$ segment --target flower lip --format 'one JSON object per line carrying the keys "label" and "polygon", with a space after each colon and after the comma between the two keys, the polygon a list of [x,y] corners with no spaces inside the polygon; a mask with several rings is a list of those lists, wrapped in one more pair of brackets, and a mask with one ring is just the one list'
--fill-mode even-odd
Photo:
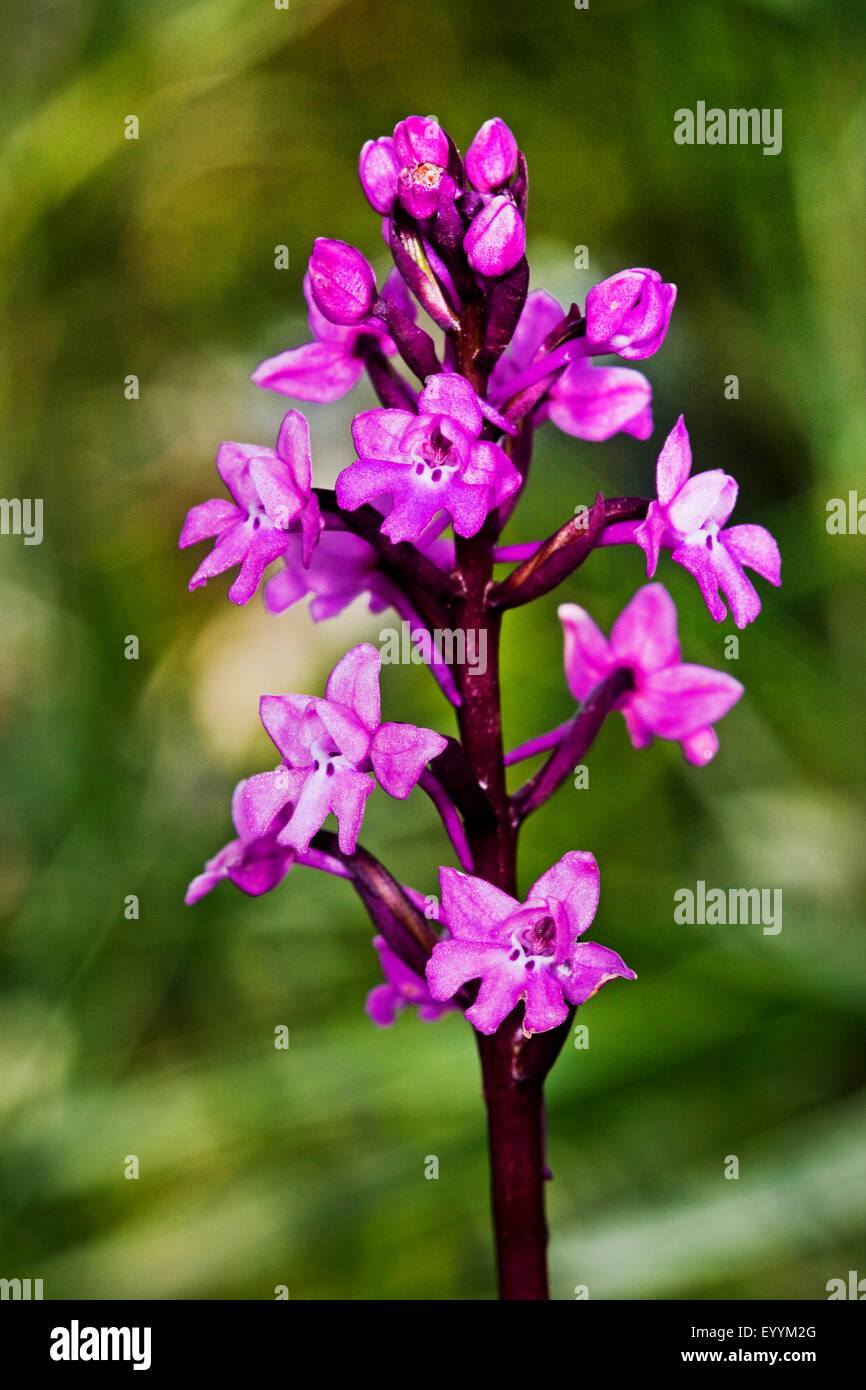
{"label": "flower lip", "polygon": [[333,777],[337,764],[352,766],[351,760],[346,757],[330,735],[326,735],[311,745],[310,752],[313,770]]}

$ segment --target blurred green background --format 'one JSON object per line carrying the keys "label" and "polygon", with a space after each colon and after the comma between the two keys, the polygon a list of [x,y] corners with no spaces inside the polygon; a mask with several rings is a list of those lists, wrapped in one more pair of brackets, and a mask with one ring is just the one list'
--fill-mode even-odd
{"label": "blurred green background", "polygon": [[[669,563],[660,574],[678,602],[685,659],[726,666],[748,691],[723,724],[716,762],[697,771],[668,743],[634,755],[620,719],[609,721],[590,757],[590,790],[566,789],[527,826],[520,856],[523,887],[567,848],[593,849],[603,873],[596,937],[624,954],[640,981],[607,989],[582,1012],[590,1048],[566,1048],[549,1084],[553,1288],[558,1299],[587,1284],[592,1298],[824,1298],[827,1279],[866,1268],[863,863],[864,537],[826,534],[826,501],[863,483],[862,278],[863,11],[843,0],[778,0],[570,4],[293,0],[286,11],[265,0],[35,0],[3,9],[4,496],[44,498],[43,545],[1,537],[2,989],[0,996],[0,1275],[44,1278],[46,1298],[272,1298],[277,1284],[299,1299],[485,1299],[493,1296],[483,1122],[473,1037],[459,1016],[375,1031],[362,1008],[379,976],[368,925],[348,887],[303,870],[257,901],[224,884],[193,910],[182,906],[185,884],[230,836],[229,798],[236,779],[275,762],[256,715],[261,691],[317,690],[338,654],[387,625],[357,605],[343,619],[313,627],[301,606],[278,619],[227,603],[224,581],[187,593],[196,555],[174,549],[187,507],[218,492],[212,458],[221,439],[272,441],[286,402],[249,384],[257,361],[306,338],[300,280],[314,235],[347,238],[385,268],[380,230],[356,183],[357,148],[411,112],[436,115],[464,148],[483,119],[498,113],[514,127],[531,167],[529,250],[535,280],[567,299],[622,266],[651,265],[680,286],[671,332],[653,360],[655,435],[593,446],[542,431],[532,485],[508,538],[540,537],[596,493],[648,492],[661,440],[683,409],[699,469],[726,467],[740,479],[737,519],[769,525],[783,548],[783,590],[757,582],[766,605],[730,665],[692,579]],[[555,595],[509,621],[505,656],[507,733],[513,744],[568,717]],[[370,802],[362,840],[407,883],[434,892],[436,861],[450,862],[426,798],[398,806],[380,793]],[[675,145],[672,113],[695,103],[784,109],[784,151]],[[714,885],[783,888],[784,928],[675,926],[672,893],[701,878]],[[644,576],[639,551],[600,552],[561,592],[608,625]],[[364,387],[336,407],[307,407],[320,483],[350,461],[350,414],[372,403]],[[421,670],[385,668],[384,715],[452,730],[451,717]],[[590,271],[574,271],[574,246],[589,246]],[[139,141],[122,138],[128,114],[140,118]],[[739,1156],[739,1181],[723,1178],[726,1155]],[[274,1050],[277,1025],[290,1027],[290,1050]],[[124,919],[126,895],[139,896],[140,920]],[[424,1180],[425,1156],[439,1157],[439,1181]],[[124,399],[126,375],[140,377],[140,399]],[[139,661],[123,658],[128,634],[140,638]],[[722,394],[729,373],[740,377],[739,401]],[[289,247],[290,269],[274,268],[275,246]]]}

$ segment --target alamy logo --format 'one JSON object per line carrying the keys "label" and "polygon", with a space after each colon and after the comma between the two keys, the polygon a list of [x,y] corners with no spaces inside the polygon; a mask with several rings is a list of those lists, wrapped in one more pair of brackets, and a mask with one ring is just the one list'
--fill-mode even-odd
{"label": "alamy logo", "polygon": [[17,1300],[26,1301],[43,1299],[43,1279],[0,1278],[0,1300]]}
{"label": "alamy logo", "polygon": [[826,530],[830,534],[866,535],[866,498],[861,498],[856,490],[849,490],[847,500],[842,498],[831,498],[826,504],[827,513]]}
{"label": "alamy logo", "polygon": [[485,675],[487,668],[487,633],[485,629],[439,629],[413,628],[408,621],[403,621],[400,630],[389,628],[381,630],[379,634],[381,660],[383,664],[429,664],[434,661],[447,665],[466,666],[472,674]]}
{"label": "alamy logo", "polygon": [[23,536],[25,545],[40,545],[43,538],[43,499],[1,498],[0,503],[0,534]]}
{"label": "alamy logo", "polygon": [[681,108],[674,112],[674,139],[677,144],[699,145],[750,144],[754,145],[763,144],[763,155],[778,155],[782,148],[782,109],[707,108],[705,101],[698,101],[694,112],[689,108]]}
{"label": "alamy logo", "polygon": [[78,1319],[73,1319],[69,1327],[59,1326],[51,1330],[50,1358],[57,1361],[132,1361],[134,1370],[148,1370],[151,1365],[151,1345],[152,1329],[148,1327],[100,1327],[88,1326],[80,1327]]}
{"label": "alamy logo", "polygon": [[732,925],[741,924],[762,925],[764,934],[775,935],[782,930],[782,889],[777,889],[707,888],[705,881],[699,880],[695,890],[687,888],[678,889],[674,894],[674,920],[677,924],[720,925]]}

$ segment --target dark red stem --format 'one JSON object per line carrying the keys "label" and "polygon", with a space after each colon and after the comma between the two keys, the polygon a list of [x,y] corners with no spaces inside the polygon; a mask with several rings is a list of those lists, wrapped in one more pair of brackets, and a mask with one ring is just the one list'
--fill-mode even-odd
{"label": "dark red stem", "polygon": [[[547,1267],[547,1231],[544,1202],[545,1146],[543,1081],[556,1056],[545,1034],[544,1052],[533,1058],[539,1038],[526,1039],[521,1028],[522,1009],[520,1005],[492,1036],[478,1035],[484,1097],[487,1109],[493,1215],[500,1299],[537,1301],[549,1299]],[[501,615],[489,606],[493,567],[493,545],[498,519],[492,515],[481,532],[470,540],[457,538],[458,592],[453,602],[457,627],[485,632],[488,658],[484,672],[465,666],[458,668],[462,705],[458,711],[461,739],[467,762],[490,807],[488,815],[466,818],[465,827],[476,874],[517,897],[517,822],[507,793],[502,735],[499,666]],[[479,314],[467,314],[455,345],[459,369],[483,396],[487,385],[480,359],[483,342],[483,322]]]}

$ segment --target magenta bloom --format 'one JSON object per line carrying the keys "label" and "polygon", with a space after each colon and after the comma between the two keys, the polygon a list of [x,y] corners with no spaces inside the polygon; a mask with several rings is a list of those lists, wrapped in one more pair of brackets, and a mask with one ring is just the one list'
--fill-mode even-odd
{"label": "magenta bloom", "polygon": [[195,572],[189,584],[190,591],[205,584],[209,579],[238,564],[239,574],[229,590],[229,599],[238,604],[246,604],[257,589],[266,567],[286,550],[289,525],[300,527],[302,558],[308,564],[322,526],[318,501],[311,489],[311,461],[307,421],[299,412],[292,410],[283,418],[275,450],[256,445],[227,442],[221,445],[216,460],[218,472],[235,501],[212,499],[189,510],[178,544],[182,548],[213,537],[215,546]]}
{"label": "magenta bloom", "polygon": [[[650,383],[642,373],[625,367],[594,367],[586,357],[579,357],[568,365],[536,408],[535,417],[538,421],[548,418],[567,434],[585,440],[602,441],[621,431],[640,439],[648,438],[653,429]],[[510,347],[499,361],[491,377],[489,397],[497,404],[502,405],[522,384],[518,379],[528,372],[547,335],[563,321],[564,313],[557,301],[541,289],[528,296]]]}
{"label": "magenta bloom", "polygon": [[359,176],[365,195],[375,211],[384,216],[391,214],[397,194],[397,183],[401,166],[391,137],[382,137],[376,140],[368,140],[362,148],[359,160]]}
{"label": "magenta bloom", "polygon": [[381,723],[379,686],[380,654],[372,645],[365,643],[353,647],[339,662],[328,679],[325,699],[299,695],[263,696],[259,704],[262,723],[284,758],[279,768],[247,779],[242,796],[243,815],[256,834],[263,834],[285,807],[292,807],[277,842],[304,852],[330,812],[339,822],[339,847],[344,854],[354,852],[367,798],[374,788],[371,770],[384,790],[397,799],[407,798],[428,761],[444,750],[447,742],[440,734],[408,724]]}
{"label": "magenta bloom", "polygon": [[518,148],[515,137],[505,122],[497,117],[488,120],[480,128],[467,150],[464,163],[467,176],[475,188],[482,193],[490,192],[504,185],[512,178],[517,166]]}
{"label": "magenta bloom", "polygon": [[[373,988],[367,996],[366,1011],[373,1023],[380,1027],[388,1027],[394,1023],[398,1014],[407,1007],[417,1006],[420,1019],[425,1022],[434,1021],[457,1006],[447,1002],[439,1002],[434,999],[424,978],[416,974],[396,956],[382,936],[376,936],[372,942],[379,955],[385,982]],[[416,901],[420,895],[410,894]]]}
{"label": "magenta bloom", "polygon": [[489,512],[520,486],[520,476],[500,446],[479,439],[484,421],[478,398],[469,383],[457,373],[443,373],[430,377],[418,400],[419,415],[397,409],[375,409],[354,417],[353,436],[359,459],[340,474],[336,483],[339,506],[351,511],[390,493],[392,506],[381,529],[393,541],[418,541],[426,526],[443,510],[450,515],[455,532],[465,537],[477,534]]}
{"label": "magenta bloom", "polygon": [[242,780],[236,788],[232,800],[232,818],[238,837],[230,842],[214,857],[207,861],[204,872],[192,880],[186,893],[185,902],[190,906],[208,893],[220,882],[227,879],[251,896],[261,895],[276,887],[288,873],[296,857],[295,850],[279,845],[277,837],[284,821],[278,816],[264,834],[256,834],[247,819],[243,804],[246,783]]}
{"label": "magenta bloom", "polygon": [[508,196],[503,194],[489,198],[471,223],[463,239],[463,246],[470,265],[477,273],[489,277],[504,275],[516,265],[525,252],[525,226],[519,210]]}
{"label": "magenta bloom", "polygon": [[718,591],[727,597],[736,627],[743,628],[755,619],[761,610],[760,597],[742,568],[746,565],[775,586],[781,585],[779,549],[772,535],[760,525],[746,524],[723,529],[736,501],[739,487],[734,479],[720,470],[712,470],[690,477],[692,457],[687,429],[681,416],[666,440],[657,461],[657,502],[651,503],[645,521],[637,525],[630,524],[633,539],[646,551],[648,577],[654,576],[661,546],[672,547],[672,559],[695,576],[712,617],[721,622],[728,613]]}
{"label": "magenta bloom", "polygon": [[655,736],[680,742],[686,759],[697,766],[709,762],[719,747],[712,725],[727,713],[744,692],[741,683],[724,673],[706,667],[681,663],[675,604],[663,586],[656,583],[641,588],[614,623],[609,643],[585,610],[573,604],[562,604],[558,611],[565,635],[564,659],[567,682],[576,702],[581,703],[595,686],[615,669],[628,668],[633,674],[633,688],[620,697],[615,707],[622,711],[633,746],[638,749],[648,746]]}
{"label": "magenta bloom", "polygon": [[353,326],[360,324],[369,316],[377,295],[375,276],[371,266],[362,253],[348,243],[330,238],[316,238],[308,269],[312,294],[321,313],[334,325]]}
{"label": "magenta bloom", "polygon": [[[376,344],[389,356],[397,351],[382,322],[372,317],[355,326],[342,326],[330,322],[316,305],[308,273],[304,280],[304,292],[308,305],[313,341],[279,354],[260,363],[252,375],[254,384],[300,400],[327,404],[340,399],[357,383],[364,371],[364,350],[370,343]],[[395,271],[384,288],[389,297],[398,299],[405,312],[411,310],[411,303]]]}
{"label": "magenta bloom", "polygon": [[433,999],[448,1000],[470,979],[482,981],[475,1003],[466,1011],[466,1017],[480,1033],[492,1034],[522,999],[525,1003],[523,1030],[527,1035],[552,1029],[565,1020],[570,1005],[584,1004],[611,978],[637,978],[616,953],[598,944],[578,941],[595,917],[599,894],[599,873],[592,853],[568,852],[534,884],[524,905],[484,880],[446,867],[439,870],[443,913],[453,937],[435,946],[427,966],[427,977]]}
{"label": "magenta bloom", "polygon": [[590,354],[614,353],[629,360],[646,358],[656,351],[665,337],[676,297],[676,286],[662,281],[658,271],[640,268],[621,271],[589,290],[586,303],[586,340]]}

